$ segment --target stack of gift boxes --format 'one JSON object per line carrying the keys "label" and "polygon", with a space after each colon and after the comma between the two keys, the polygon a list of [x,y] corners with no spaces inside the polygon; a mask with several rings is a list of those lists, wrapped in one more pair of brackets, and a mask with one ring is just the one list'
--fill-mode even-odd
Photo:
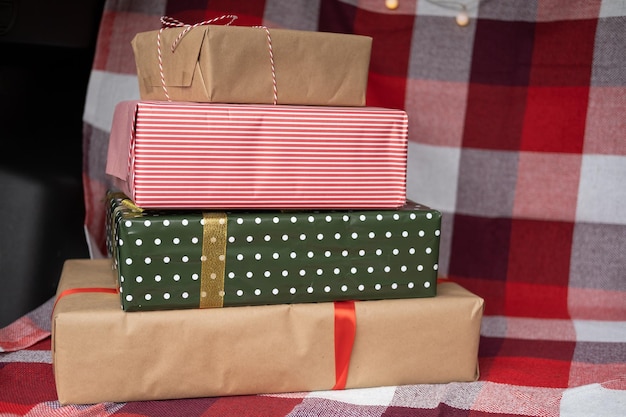
{"label": "stack of gift boxes", "polygon": [[454,283],[437,283],[441,213],[405,198],[408,124],[405,111],[366,106],[365,97],[372,39],[366,36],[205,24],[136,34],[133,44],[142,99],[118,103],[113,120],[106,168],[118,187],[106,193],[108,260],[68,260],[63,270],[53,317],[53,362],[60,403],[88,403],[288,392],[475,380],[482,300]]}

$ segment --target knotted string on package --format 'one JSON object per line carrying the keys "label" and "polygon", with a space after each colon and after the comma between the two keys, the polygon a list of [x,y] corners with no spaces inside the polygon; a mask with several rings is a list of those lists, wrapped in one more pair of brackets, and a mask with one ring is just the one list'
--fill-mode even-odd
{"label": "knotted string on package", "polygon": [[[176,19],[164,15],[160,19],[162,26],[157,35],[157,46],[159,69],[162,87],[165,95],[168,101],[172,101],[169,95],[166,84],[163,66],[161,43],[161,35],[164,29],[168,28],[181,27],[185,28],[177,37],[171,45],[171,52],[174,53],[177,46],[185,35],[192,29],[201,26],[224,20],[229,20],[224,24],[227,26],[231,25],[238,17],[235,15],[228,14],[194,24],[186,24]],[[271,70],[273,89],[273,104],[276,105],[278,100],[277,91],[277,87],[275,69],[272,42],[269,29],[265,26],[253,26],[253,28],[260,28],[265,30],[267,38]]]}

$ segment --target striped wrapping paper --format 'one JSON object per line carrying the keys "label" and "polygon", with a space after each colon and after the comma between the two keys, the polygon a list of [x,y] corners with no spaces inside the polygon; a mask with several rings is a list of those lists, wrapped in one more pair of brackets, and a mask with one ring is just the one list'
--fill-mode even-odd
{"label": "striped wrapping paper", "polygon": [[[388,108],[228,104],[176,102],[126,101],[118,104],[114,118],[108,157],[108,173],[127,182],[121,187],[136,204],[143,208],[307,208],[399,208],[406,202],[406,176],[408,117],[404,111]],[[128,161],[126,172],[121,161]]]}

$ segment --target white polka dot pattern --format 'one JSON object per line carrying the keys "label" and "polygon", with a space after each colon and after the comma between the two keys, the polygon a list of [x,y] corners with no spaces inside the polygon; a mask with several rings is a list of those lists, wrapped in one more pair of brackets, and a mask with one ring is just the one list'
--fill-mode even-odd
{"label": "white polka dot pattern", "polygon": [[[430,297],[436,294],[441,213],[413,202],[398,210],[251,212],[227,212],[226,250],[223,277],[216,275],[206,279],[223,279],[223,306],[375,299]],[[199,308],[201,295],[200,273],[207,256],[202,247],[203,235],[202,213],[175,211],[155,211],[134,212],[113,201],[110,205],[111,214],[107,232],[109,249],[114,259],[118,275],[123,309],[127,311],[191,308]]]}

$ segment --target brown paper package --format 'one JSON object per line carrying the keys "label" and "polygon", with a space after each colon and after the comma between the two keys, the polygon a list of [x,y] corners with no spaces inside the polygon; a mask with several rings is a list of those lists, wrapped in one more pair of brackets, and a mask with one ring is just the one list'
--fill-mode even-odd
{"label": "brown paper package", "polygon": [[[141,100],[168,100],[162,84],[164,79],[169,99],[173,101],[341,106],[365,106],[372,37],[360,35],[281,29],[269,29],[273,56],[275,77],[272,76],[272,64],[266,31],[262,28],[236,26],[206,25],[196,27],[186,32],[172,52],[172,46],[184,28],[168,28],[161,32],[161,50],[163,73],[161,77],[157,44],[158,30],[138,33],[131,42],[135,58]],[[278,100],[274,103],[274,79]]]}
{"label": "brown paper package", "polygon": [[[52,319],[52,344],[53,366],[59,402],[63,404],[81,404],[270,393],[301,392],[333,389],[335,382],[334,337],[334,303],[312,303],[206,309],[136,312],[129,313],[121,310],[119,296],[114,293],[85,292],[66,295],[57,300]],[[412,384],[474,381],[478,376],[478,347],[484,300],[454,283],[441,283],[436,297],[420,299],[363,301],[355,303],[357,327],[345,389]],[[65,261],[57,294],[72,288],[116,287],[110,259],[76,259]]]}

